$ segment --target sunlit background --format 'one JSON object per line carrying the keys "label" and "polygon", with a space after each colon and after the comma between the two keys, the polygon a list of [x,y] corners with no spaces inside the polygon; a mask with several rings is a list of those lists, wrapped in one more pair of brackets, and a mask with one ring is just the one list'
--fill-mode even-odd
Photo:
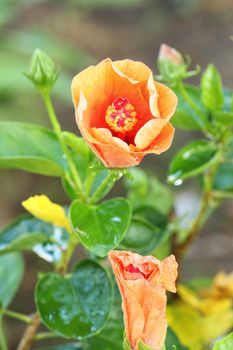
{"label": "sunlit background", "polygon": [[[114,59],[129,58],[146,62],[156,73],[156,59],[160,44],[165,42],[191,57],[194,67],[197,63],[204,69],[209,62],[214,63],[222,74],[224,85],[233,89],[233,70],[232,66],[233,44],[229,39],[233,32],[233,0],[227,0],[60,0],[42,1],[38,0],[0,0],[0,120],[14,120],[49,125],[43,105],[37,92],[23,74],[27,69],[30,57],[35,48],[39,48],[49,54],[60,67],[61,74],[53,93],[53,100],[63,128],[77,132],[70,92],[70,85],[72,76],[90,64],[95,63],[106,57]],[[183,269],[183,277],[206,275],[212,275],[220,270],[231,271],[233,247],[232,235],[233,203],[228,200],[216,213],[205,227],[203,233],[187,256]],[[1,191],[0,202],[0,222],[1,228],[13,218],[24,211],[19,203],[30,195],[44,193],[56,202],[65,203],[66,199],[58,180],[16,171],[0,170]],[[48,268],[46,263],[27,253],[26,258],[31,263],[21,289],[14,303],[14,310],[32,312],[34,307],[30,301],[38,267],[42,270]],[[177,131],[172,150],[159,157],[147,157],[142,166],[158,175],[161,180],[165,182],[168,162],[179,147],[199,134]],[[195,208],[198,197],[198,183],[189,182],[175,189],[177,197],[177,210],[180,215],[189,207]],[[16,321],[10,321],[10,326],[15,328],[14,336],[9,336],[12,340],[12,349],[15,349],[14,340],[23,331]],[[114,192],[122,192],[123,188],[118,187]],[[198,76],[194,81],[198,83]]]}

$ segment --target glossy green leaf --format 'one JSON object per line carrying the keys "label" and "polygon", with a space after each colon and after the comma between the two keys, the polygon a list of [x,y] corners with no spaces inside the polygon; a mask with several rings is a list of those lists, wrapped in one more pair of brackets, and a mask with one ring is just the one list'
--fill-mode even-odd
{"label": "glossy green leaf", "polygon": [[115,285],[114,301],[111,310],[110,317],[106,325],[102,331],[93,337],[87,339],[82,341],[83,349],[86,350],[100,349],[109,350],[122,350],[123,335],[124,331],[123,316],[121,305],[121,298],[117,286]]}
{"label": "glossy green leaf", "polygon": [[0,168],[19,169],[35,173],[51,176],[62,176],[65,165],[61,150],[55,134],[48,129],[31,124],[12,122],[0,122]]}
{"label": "glossy green leaf", "polygon": [[233,112],[219,111],[215,112],[214,111],[213,116],[214,120],[221,124],[223,126],[233,126]]}
{"label": "glossy green leaf", "polygon": [[167,222],[167,218],[165,215],[161,214],[161,212],[154,207],[149,205],[141,205],[134,209],[133,214],[134,216],[139,217],[147,221],[153,225],[161,229],[164,229],[166,226]]}
{"label": "glossy green leaf", "polygon": [[178,105],[175,113],[171,121],[173,125],[177,128],[193,130],[204,130],[207,123],[208,119],[205,109],[201,102],[200,95],[200,90],[197,88],[190,85],[185,84],[184,86],[187,93],[189,97],[202,113],[201,115],[196,113],[190,106],[188,102],[184,98],[182,94],[179,89],[175,89],[175,93],[177,94],[178,100]]}
{"label": "glossy green leaf", "polygon": [[137,252],[141,254],[147,254],[152,252],[158,245],[160,241],[162,233],[158,228],[146,221],[140,218],[132,217],[131,223],[127,232],[123,240],[121,241],[120,246],[121,249],[130,250]]}
{"label": "glossy green leaf", "polygon": [[233,348],[233,333],[231,333],[231,334],[227,336],[221,340],[217,341],[213,349],[214,350],[232,350]]}
{"label": "glossy green leaf", "polygon": [[118,246],[118,245],[123,238],[128,228],[131,217],[131,209],[128,201],[122,198],[116,198],[104,202],[98,205],[90,205],[76,201],[73,202],[70,209],[70,218],[74,229],[78,235],[81,242],[84,246],[95,254],[102,257],[106,255],[108,251]]}
{"label": "glossy green leaf", "polygon": [[224,102],[224,96],[222,82],[221,77],[218,71],[214,65],[213,64],[209,64],[207,68],[203,74],[201,80],[201,99],[205,107],[207,108],[211,111],[215,111],[219,109],[223,106]]}
{"label": "glossy green leaf", "polygon": [[76,339],[81,339],[92,336],[104,327],[108,319],[111,308],[112,298],[112,285],[107,273],[98,263],[90,260],[80,262],[69,275],[61,276],[55,273],[48,273],[41,277],[37,285],[35,297],[37,308],[44,324],[51,330],[65,338]]}
{"label": "glossy green leaf", "polygon": [[197,140],[187,145],[178,152],[173,159],[171,163],[169,168],[169,172],[168,181],[173,184],[177,185],[181,184],[184,179],[190,178],[198,175],[204,172],[204,170],[208,168],[216,159],[217,155],[217,149],[214,143],[204,140]]}
{"label": "glossy green leaf", "polygon": [[173,349],[174,345],[177,349],[178,350],[188,350],[188,348],[182,344],[176,335],[172,330],[170,327],[168,327],[166,337],[165,343],[166,347],[167,350]]}
{"label": "glossy green leaf", "polygon": [[23,278],[24,266],[23,260],[21,255],[17,253],[10,253],[0,257],[0,301],[3,307],[3,308],[7,308],[10,303],[14,297],[20,285],[22,278]]}
{"label": "glossy green leaf", "polygon": [[0,255],[8,253],[8,252],[26,250],[31,250],[45,260],[50,262],[54,262],[58,261],[61,257],[62,251],[66,248],[68,239],[68,235],[64,229],[57,227],[36,218],[30,215],[25,215],[20,217],[15,220],[9,225],[0,231]]}

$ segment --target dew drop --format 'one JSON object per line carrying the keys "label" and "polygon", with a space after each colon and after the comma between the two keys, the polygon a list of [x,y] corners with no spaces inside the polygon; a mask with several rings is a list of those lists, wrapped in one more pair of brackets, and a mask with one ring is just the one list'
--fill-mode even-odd
{"label": "dew drop", "polygon": [[175,186],[179,186],[184,182],[180,179],[177,179],[174,183]]}

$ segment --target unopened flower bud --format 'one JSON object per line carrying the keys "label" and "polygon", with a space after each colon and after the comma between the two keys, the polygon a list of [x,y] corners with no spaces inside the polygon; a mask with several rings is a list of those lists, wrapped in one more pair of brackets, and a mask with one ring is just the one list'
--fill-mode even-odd
{"label": "unopened flower bud", "polygon": [[177,65],[185,63],[182,55],[175,49],[165,44],[162,44],[160,47],[158,58],[158,60],[168,60],[173,63]]}
{"label": "unopened flower bud", "polygon": [[40,91],[47,91],[51,90],[51,89],[55,83],[58,77],[58,68],[50,57],[40,50],[36,49],[32,57],[28,72],[25,73],[26,77],[32,81]]}
{"label": "unopened flower bud", "polygon": [[159,54],[158,57],[158,65],[160,73],[160,79],[173,85],[174,85],[179,81],[180,81],[187,77],[187,73],[188,63],[186,63],[183,57],[178,51],[171,47],[165,44],[162,44],[160,48]]}

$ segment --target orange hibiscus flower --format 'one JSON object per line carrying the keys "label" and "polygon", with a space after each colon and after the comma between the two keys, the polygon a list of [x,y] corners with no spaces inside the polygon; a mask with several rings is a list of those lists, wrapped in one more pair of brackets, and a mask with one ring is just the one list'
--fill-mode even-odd
{"label": "orange hibiscus flower", "polygon": [[144,155],[151,153],[159,154],[165,151],[170,147],[174,133],[174,129],[169,122],[176,108],[177,102],[177,96],[167,87],[154,81],[151,70],[144,63],[126,60],[112,62],[109,58],[95,66],[91,66],[75,76],[72,82],[72,91],[73,99],[76,111],[76,120],[82,135],[95,153],[103,162],[105,166],[115,168],[121,168],[134,166],[140,163]]}
{"label": "orange hibiscus flower", "polygon": [[160,350],[165,340],[167,324],[165,316],[167,299],[166,296],[166,290],[176,293],[175,281],[177,277],[177,264],[173,255],[172,255],[161,261],[152,256],[146,256],[144,257],[134,253],[126,251],[110,251],[109,256],[122,298],[122,306],[124,314],[124,320],[127,339],[133,350],[138,350],[138,344],[140,340],[153,349]]}

